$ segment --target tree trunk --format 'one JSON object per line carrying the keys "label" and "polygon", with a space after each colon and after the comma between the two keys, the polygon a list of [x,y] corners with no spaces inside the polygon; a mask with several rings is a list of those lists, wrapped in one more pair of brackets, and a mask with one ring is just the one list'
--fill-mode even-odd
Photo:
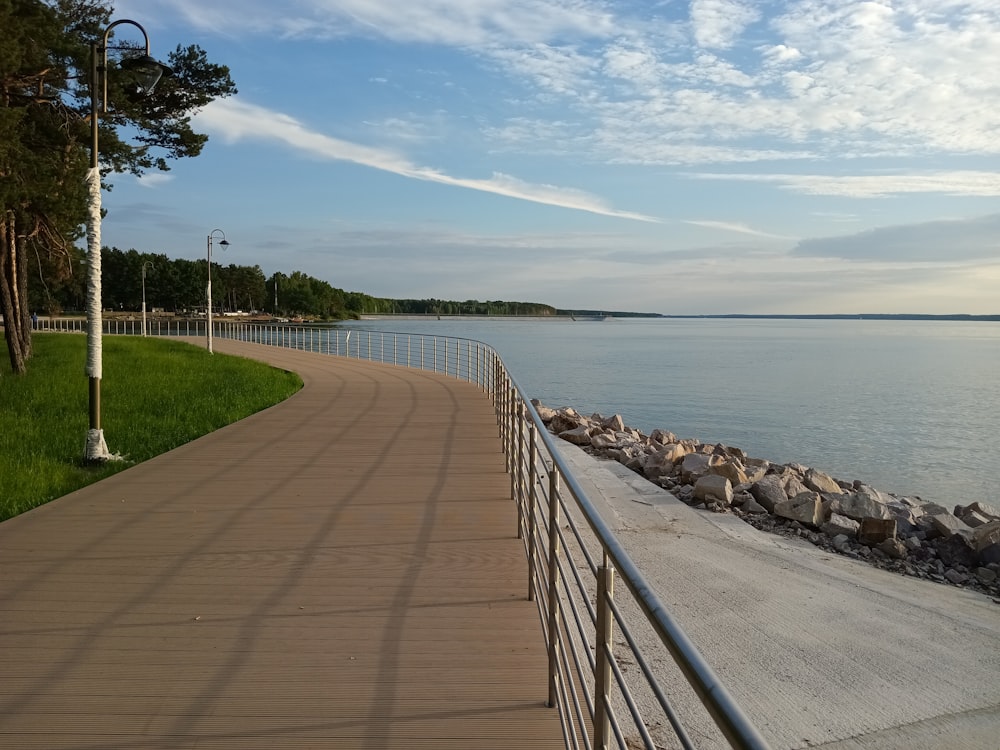
{"label": "tree trunk", "polygon": [[23,374],[26,370],[32,351],[31,343],[30,312],[27,308],[27,259],[23,239],[19,242],[16,219],[13,212],[7,211],[0,218],[0,311],[3,315],[5,336],[13,374]]}

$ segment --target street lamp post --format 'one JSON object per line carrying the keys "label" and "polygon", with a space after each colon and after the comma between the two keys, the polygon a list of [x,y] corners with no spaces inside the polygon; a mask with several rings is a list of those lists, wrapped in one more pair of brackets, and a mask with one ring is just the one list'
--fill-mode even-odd
{"label": "street lamp post", "polygon": [[86,304],[87,312],[87,350],[86,373],[89,379],[89,426],[85,448],[84,460],[88,462],[101,462],[114,458],[108,450],[101,427],[100,389],[102,374],[102,327],[101,232],[101,178],[99,164],[99,115],[107,112],[108,102],[107,87],[108,41],[112,30],[118,25],[129,24],[139,29],[145,40],[145,55],[122,61],[121,67],[134,70],[141,94],[149,94],[162,76],[171,74],[171,69],[149,56],[149,38],[144,28],[134,20],[122,19],[111,23],[104,32],[101,42],[94,41],[91,45],[91,67],[89,84],[91,104],[90,120],[91,130],[91,162],[87,176],[89,192],[87,226],[88,270]]}
{"label": "street lamp post", "polygon": [[206,331],[207,349],[210,354],[213,353],[212,336],[212,289],[211,272],[212,258],[211,260],[213,239],[216,233],[220,233],[222,238],[218,243],[224,250],[230,243],[226,240],[224,231],[220,229],[214,229],[207,237],[207,253],[208,269],[207,292],[207,327]]}
{"label": "street lamp post", "polygon": [[143,337],[147,336],[146,301],[145,279],[146,275],[146,266],[152,266],[152,261],[145,261],[142,265],[141,269],[142,285],[142,335]]}

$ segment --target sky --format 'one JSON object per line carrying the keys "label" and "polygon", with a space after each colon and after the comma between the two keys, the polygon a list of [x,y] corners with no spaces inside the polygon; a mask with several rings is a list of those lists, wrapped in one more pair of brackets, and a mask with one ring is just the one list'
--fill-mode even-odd
{"label": "sky", "polygon": [[[102,229],[104,245],[191,259],[205,258],[209,232],[221,228],[230,244],[213,262],[260,266],[265,273],[301,271],[343,289],[381,297],[532,301],[563,308],[641,311],[667,314],[1000,313],[1000,11],[998,0],[372,0],[116,0],[114,17],[136,20],[149,32],[152,56],[164,59],[179,44],[201,46],[212,62],[228,65],[240,93],[204,107],[192,123],[210,138],[200,157],[171,162],[170,172],[113,176]],[[139,33],[126,24],[115,29],[123,41]]]}

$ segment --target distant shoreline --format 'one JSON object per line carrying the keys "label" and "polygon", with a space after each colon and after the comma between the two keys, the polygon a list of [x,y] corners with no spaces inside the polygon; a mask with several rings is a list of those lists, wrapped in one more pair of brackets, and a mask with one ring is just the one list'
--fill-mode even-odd
{"label": "distant shoreline", "polygon": [[[1000,314],[984,315],[956,314],[941,315],[923,314],[880,314],[872,313],[850,314],[712,314],[690,315],[627,312],[608,312],[601,315],[610,319],[685,319],[790,320],[890,320],[935,321],[958,322],[968,321],[979,322],[1000,322]],[[572,314],[562,314],[545,316],[531,315],[521,315],[429,314],[414,314],[410,313],[398,314],[385,313],[373,314],[359,314],[359,320],[426,320],[430,319],[449,320],[561,320],[572,321],[575,316],[582,317],[593,314],[585,311],[577,311]]]}

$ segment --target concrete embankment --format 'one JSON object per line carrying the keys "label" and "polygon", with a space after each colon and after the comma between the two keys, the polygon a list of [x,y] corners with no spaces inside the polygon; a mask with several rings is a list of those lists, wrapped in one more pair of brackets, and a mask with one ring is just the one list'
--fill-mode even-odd
{"label": "concrete embankment", "polygon": [[666,605],[773,748],[802,748],[902,750],[995,750],[1000,736],[1000,608],[983,594],[891,573],[795,540],[761,532],[734,516],[692,508],[617,462],[599,460],[560,440],[559,448],[583,486]]}

